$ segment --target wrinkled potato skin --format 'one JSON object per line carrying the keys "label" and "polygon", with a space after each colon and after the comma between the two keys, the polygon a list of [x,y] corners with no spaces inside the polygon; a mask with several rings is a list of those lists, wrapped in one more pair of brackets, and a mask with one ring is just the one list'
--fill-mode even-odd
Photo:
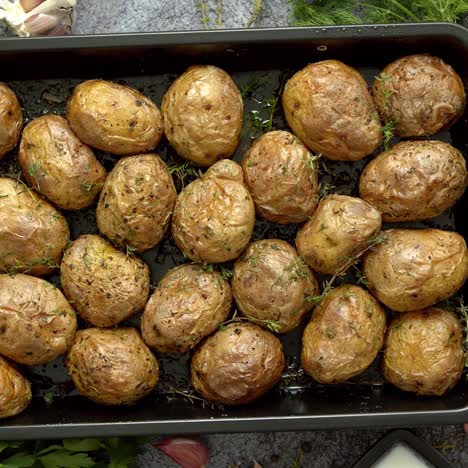
{"label": "wrinkled potato skin", "polygon": [[303,336],[301,357],[303,369],[319,383],[330,384],[341,383],[361,373],[373,362],[383,345],[386,325],[386,314],[376,299],[363,289],[354,285],[344,285],[336,288],[326,295],[322,301],[316,308],[309,323],[305,329]]}
{"label": "wrinkled potato skin", "polygon": [[382,127],[373,101],[365,81],[358,71],[337,60],[327,60],[310,64],[298,72],[286,83],[282,99],[284,112],[288,123],[295,134],[314,152],[321,153],[326,157],[333,160],[353,161],[361,159],[370,154],[379,146],[382,139]]}
{"label": "wrinkled potato skin", "polygon": [[414,392],[420,395],[442,395],[450,390],[460,379],[464,368],[465,356],[463,345],[463,334],[459,319],[454,313],[444,309],[431,307],[426,309],[397,315],[390,324],[386,340],[386,347],[383,361],[385,379],[404,391]]}
{"label": "wrinkled potato skin", "polygon": [[208,338],[196,350],[192,358],[191,376],[194,389],[208,400],[228,405],[238,405],[252,402],[267,392],[280,380],[285,364],[285,358],[280,340],[271,333],[252,323],[246,322],[232,323]]}
{"label": "wrinkled potato skin", "polygon": [[162,353],[183,353],[189,351],[199,343],[202,339],[218,329],[219,325],[227,319],[230,311],[232,299],[231,289],[228,282],[223,279],[220,273],[215,271],[209,272],[204,270],[201,266],[192,264],[184,264],[169,271],[161,280],[157,288],[148,302],[143,313],[141,323],[142,335],[145,342],[151,347]]}
{"label": "wrinkled potato skin", "polygon": [[299,253],[304,260],[313,270],[325,274],[334,274],[346,259],[366,246],[368,241],[380,231],[381,225],[381,215],[374,207],[359,198],[341,195],[330,195],[323,199],[309,221],[302,226],[296,237],[296,246]]}
{"label": "wrinkled potato skin", "polygon": [[246,185],[253,198],[257,213],[269,221],[282,224],[303,222],[313,213],[317,205],[318,195],[318,179],[314,164],[310,158],[310,152],[297,137],[286,131],[272,131],[261,136],[250,148],[243,157],[242,166]]}
{"label": "wrinkled potato skin", "polygon": [[255,220],[255,208],[249,192],[240,180],[242,172],[238,164],[232,161],[224,160],[216,163],[207,171],[205,175],[189,184],[178,196],[172,220],[172,235],[177,245],[184,255],[194,261],[199,261],[209,263],[220,263],[237,258],[249,242],[253,231]]}
{"label": "wrinkled potato skin", "polygon": [[13,273],[23,272],[36,276],[42,276],[51,273],[60,262],[63,251],[68,243],[70,235],[68,223],[61,213],[32,190],[27,188],[13,179],[0,177],[0,235],[0,271]]}
{"label": "wrinkled potato skin", "polygon": [[451,66],[443,62],[440,58],[425,54],[417,54],[400,58],[387,66],[375,81],[372,90],[373,95],[380,115],[385,122],[393,121],[396,125],[394,133],[402,137],[429,136],[453,124],[463,115],[466,101],[463,83],[461,79]]}
{"label": "wrinkled potato skin", "polygon": [[380,211],[385,222],[409,221],[417,221],[431,218],[437,216],[454,205],[463,194],[467,184],[467,172],[465,159],[461,153],[451,145],[441,141],[406,141],[397,144],[392,149],[381,154],[367,165],[361,175],[359,188],[361,197]]}
{"label": "wrinkled potato skin", "polygon": [[23,122],[23,117],[21,108],[15,93],[5,84],[0,82],[0,159],[13,149],[15,148],[20,138]]}
{"label": "wrinkled potato skin", "polygon": [[82,318],[95,326],[104,327],[116,326],[120,322],[129,318],[143,308],[148,298],[150,285],[150,275],[148,265],[138,258],[133,256],[128,256],[97,235],[82,235],[66,250],[61,266],[61,283],[65,294]]}
{"label": "wrinkled potato skin", "polygon": [[152,154],[128,157],[120,160],[109,175],[104,185],[96,211],[97,224],[100,232],[110,239],[114,244],[120,247],[130,246],[140,252],[144,251],[153,247],[161,241],[168,228],[177,197],[177,193],[171,176],[166,165],[159,156]]}
{"label": "wrinkled potato skin", "polygon": [[157,383],[159,376],[159,368],[157,360],[145,344],[137,331],[133,328],[106,329],[90,328],[77,332],[75,340],[66,358],[66,365],[69,373],[80,394],[98,403],[106,405],[129,405],[146,396],[153,390]]}
{"label": "wrinkled potato skin", "polygon": [[139,92],[129,87],[102,80],[90,80],[82,83],[76,87],[68,104],[67,117],[71,127],[79,139],[92,147],[118,155],[131,155],[145,153],[155,148],[159,143],[163,133],[161,114],[156,104]]}
{"label": "wrinkled potato skin", "polygon": [[101,189],[106,177],[106,171],[96,158],[92,150],[75,136],[67,122],[63,117],[55,115],[46,115],[31,121],[25,128],[22,135],[18,158],[23,174],[30,185],[58,207],[67,210],[77,210],[90,206]]}
{"label": "wrinkled potato skin", "polygon": [[0,419],[18,415],[25,410],[32,400],[31,386],[28,380],[2,357],[0,355]]}
{"label": "wrinkled potato skin", "polygon": [[67,351],[72,344],[77,326],[76,314],[59,289],[42,279],[22,274],[14,275],[1,274],[0,279],[0,353],[18,363],[28,365],[38,365],[50,362]]}
{"label": "wrinkled potato skin", "polygon": [[[240,310],[247,316],[260,321],[269,321],[278,322],[281,327],[279,332],[284,333],[296,328],[308,312],[312,310],[313,304],[307,301],[307,296],[315,296],[319,294],[317,281],[310,269],[304,264],[294,248],[286,242],[278,239],[270,239],[257,241],[250,244],[242,256],[236,261],[233,272],[232,287],[235,300]],[[265,324],[259,321],[260,325]]]}
{"label": "wrinkled potato skin", "polygon": [[386,242],[375,246],[373,250],[368,252],[364,258],[363,269],[370,291],[383,303],[393,310],[403,312],[425,308],[451,296],[462,286],[468,276],[468,259],[466,243],[462,237],[457,233],[433,229],[393,229],[384,231]]}

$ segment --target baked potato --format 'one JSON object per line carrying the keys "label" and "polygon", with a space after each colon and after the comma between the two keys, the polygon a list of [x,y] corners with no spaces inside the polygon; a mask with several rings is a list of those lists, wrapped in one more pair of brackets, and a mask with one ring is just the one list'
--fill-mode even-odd
{"label": "baked potato", "polygon": [[18,158],[23,174],[30,185],[58,207],[67,210],[77,210],[90,206],[101,189],[106,177],[106,171],[96,158],[92,150],[75,136],[67,122],[63,117],[56,115],[46,115],[31,121],[25,128],[22,135]]}
{"label": "baked potato", "polygon": [[334,274],[347,259],[367,246],[379,232],[381,227],[381,215],[373,206],[359,198],[341,195],[329,195],[322,200],[314,214],[299,230],[296,239],[296,246],[299,253],[306,263],[315,271],[325,274]]}
{"label": "baked potato", "polygon": [[285,333],[297,327],[308,312],[312,310],[313,304],[306,299],[319,294],[318,284],[313,274],[291,245],[280,239],[269,239],[252,242],[234,265],[232,284],[233,293],[237,306],[243,314],[255,321],[260,325],[271,328],[273,322],[277,324],[274,329],[280,333]]}
{"label": "baked potato", "polygon": [[242,182],[242,170],[234,161],[224,160],[216,163],[200,178],[195,180],[186,187],[178,196],[172,220],[172,235],[177,245],[185,256],[196,262],[219,263],[237,258],[249,242],[253,231],[255,220],[255,209],[251,196]]}
{"label": "baked potato", "polygon": [[313,213],[317,205],[318,195],[319,190],[316,164],[313,157],[307,148],[297,137],[286,131],[270,131],[259,137],[245,154],[242,161],[242,167],[247,188],[251,194],[258,214],[271,222],[286,224],[303,222]]}
{"label": "baked potato", "polygon": [[332,384],[341,383],[363,372],[373,362],[383,345],[386,325],[386,314],[376,299],[363,289],[354,285],[347,284],[335,288],[325,296],[315,310],[310,321],[303,332],[301,358],[304,370],[317,381],[324,384]]}
{"label": "baked potato", "polygon": [[36,276],[47,275],[57,268],[70,236],[68,224],[63,215],[36,193],[20,182],[9,178],[0,177],[0,217],[2,221],[0,225],[0,271],[12,273],[23,272]]}
{"label": "baked potato", "polygon": [[79,139],[92,147],[118,155],[131,155],[148,152],[156,147],[159,143],[163,134],[161,114],[155,103],[136,90],[126,86],[103,80],[88,80],[78,85],[68,103],[67,118],[72,129]]}
{"label": "baked potato", "polygon": [[403,312],[426,308],[453,295],[464,283],[468,274],[468,259],[466,243],[458,233],[432,229],[392,229],[384,231],[384,242],[374,246],[373,250],[368,252],[364,257],[363,270],[370,290],[383,304],[396,311]]}
{"label": "baked potato", "polygon": [[408,221],[415,221],[427,219],[437,216],[455,204],[458,199],[463,195],[467,182],[467,172],[465,159],[461,153],[451,145],[441,141],[407,141],[396,144],[392,149],[381,154],[370,162],[361,173],[359,189],[361,197],[380,211],[385,222]]}
{"label": "baked potato", "polygon": [[191,366],[192,384],[195,390],[203,397],[210,401],[231,405],[245,404],[254,401],[271,389],[280,380],[285,364],[285,359],[282,347],[281,341],[271,333],[252,323],[246,322],[235,322],[225,326],[225,328],[206,339],[194,353]]}
{"label": "baked potato", "polygon": [[163,117],[165,136],[180,156],[202,167],[206,167],[211,165],[221,158],[231,158],[239,143],[241,133],[243,117],[243,101],[239,90],[229,75],[218,67],[207,65],[190,66],[182,75],[177,78],[164,95],[161,108]]}
{"label": "baked potato", "polygon": [[192,349],[206,336],[217,330],[220,324],[226,320],[229,314],[232,300],[231,289],[228,282],[217,271],[206,271],[200,265],[190,264],[184,264],[173,269],[166,273],[159,283],[157,288],[146,305],[141,322],[142,335],[145,342],[151,347],[162,353],[183,353]]}
{"label": "baked potato", "polygon": [[329,159],[348,161],[360,160],[377,149],[381,142],[383,133],[379,117],[365,81],[358,71],[337,60],[326,60],[310,64],[295,74],[285,85],[282,100],[285,116],[289,125],[295,134],[313,151],[322,154]]}
{"label": "baked potato", "polygon": [[82,235],[65,251],[60,270],[62,287],[66,296],[73,304],[76,310],[82,318],[93,325],[101,327],[112,327],[129,318],[143,308],[148,298],[150,286],[150,274],[149,269],[145,262],[134,256],[125,254],[97,235]]}
{"label": "baked potato", "polygon": [[9,364],[7,360],[0,356],[0,419],[18,415],[20,413],[25,410],[32,400],[31,386],[28,380],[10,364]]}
{"label": "baked potato", "polygon": [[465,356],[463,345],[463,334],[460,322],[455,314],[447,310],[440,308],[431,307],[426,309],[396,315],[389,327],[383,361],[385,379],[402,390],[413,392],[422,395],[442,395],[451,389],[460,379],[464,368]]}
{"label": "baked potato", "polygon": [[132,328],[108,329],[91,328],[77,332],[75,340],[66,358],[66,365],[69,373],[80,394],[98,403],[108,405],[129,405],[148,395],[156,386],[159,376],[159,368],[157,360],[143,341],[136,329]]}
{"label": "baked potato", "polygon": [[372,89],[375,102],[380,115],[385,122],[392,122],[395,134],[404,137],[429,136],[453,124],[463,115],[466,101],[463,82],[454,69],[439,58],[426,54],[417,54],[400,58],[387,66],[377,77]]}
{"label": "baked potato", "polygon": [[77,326],[76,314],[59,289],[45,280],[22,274],[12,275],[0,274],[0,354],[18,363],[28,365],[38,365],[50,362],[67,351],[72,344]]}
{"label": "baked potato", "polygon": [[15,94],[6,84],[0,82],[0,159],[13,149],[15,148],[20,138],[23,122],[23,117],[21,107]]}

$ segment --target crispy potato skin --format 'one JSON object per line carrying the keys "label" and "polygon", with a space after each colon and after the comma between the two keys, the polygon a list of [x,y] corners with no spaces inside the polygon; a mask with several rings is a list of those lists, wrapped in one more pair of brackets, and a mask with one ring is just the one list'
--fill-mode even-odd
{"label": "crispy potato skin", "polygon": [[460,379],[464,368],[465,354],[463,347],[463,334],[459,319],[455,314],[445,309],[431,307],[426,309],[397,315],[390,324],[386,340],[386,347],[383,361],[385,378],[394,385],[403,390],[416,393],[420,395],[442,395],[450,390]]}
{"label": "crispy potato skin", "polygon": [[320,383],[331,384],[341,383],[361,373],[373,362],[383,345],[386,325],[386,317],[384,311],[376,299],[363,289],[354,285],[344,285],[336,288],[326,295],[322,301],[316,308],[303,334],[301,358],[304,370],[311,376]]}
{"label": "crispy potato skin", "polygon": [[404,137],[429,136],[453,124],[463,115],[466,102],[464,86],[461,79],[454,69],[439,58],[426,54],[417,54],[400,58],[387,66],[375,81],[372,90],[373,96],[380,115],[385,122],[391,121],[395,123],[395,134]]}
{"label": "crispy potato skin", "polygon": [[454,205],[463,194],[467,184],[467,172],[465,159],[461,153],[451,145],[441,141],[406,141],[397,144],[392,149],[381,154],[370,162],[364,169],[361,175],[359,188],[361,197],[380,211],[385,222],[409,221],[416,221],[435,217]]}
{"label": "crispy potato skin", "polygon": [[285,364],[285,358],[280,340],[271,333],[252,323],[243,322],[229,324],[223,329],[206,339],[193,355],[191,371],[192,377],[192,384],[195,390],[208,400],[228,405],[237,405],[249,403],[257,399],[268,391],[280,380]]}
{"label": "crispy potato skin", "polygon": [[253,201],[248,191],[242,182],[242,170],[234,161],[224,160],[216,163],[200,178],[189,184],[178,196],[172,220],[172,235],[179,249],[191,260],[209,263],[220,263],[237,258],[249,242],[253,231],[255,220],[255,210]]}
{"label": "crispy potato skin", "polygon": [[304,260],[313,270],[325,274],[334,274],[346,259],[366,246],[368,241],[380,231],[381,225],[381,215],[374,207],[359,198],[341,195],[330,195],[323,199],[309,221],[304,224],[298,232],[296,239],[296,246],[299,253]]}
{"label": "crispy potato skin", "polygon": [[70,234],[67,222],[63,215],[36,193],[13,179],[0,177],[0,217],[2,221],[0,225],[0,271],[13,273],[20,272],[25,272],[30,275],[41,276],[51,273],[60,261],[63,251],[68,243]]}
{"label": "crispy potato skin", "polygon": [[95,148],[118,155],[131,155],[148,152],[156,147],[159,143],[163,133],[161,114],[155,103],[139,92],[129,87],[102,80],[90,80],[82,83],[76,87],[68,104],[67,117],[71,127],[80,140]]}
{"label": "crispy potato skin", "polygon": [[23,122],[23,117],[21,108],[15,93],[5,84],[0,82],[0,159],[4,156],[16,146],[20,138]]}
{"label": "crispy potato skin", "polygon": [[82,235],[66,250],[61,266],[61,283],[65,294],[82,318],[95,326],[104,327],[112,327],[143,309],[149,295],[150,281],[149,269],[145,262],[136,257],[128,256],[97,235]]}
{"label": "crispy potato skin", "polygon": [[30,365],[37,365],[49,362],[66,352],[72,344],[77,326],[76,314],[59,289],[42,279],[22,274],[14,275],[0,274],[0,353],[12,360],[21,364]]}
{"label": "crispy potato skin", "polygon": [[169,173],[167,166],[160,157],[154,154],[131,156],[119,161],[109,175],[104,185],[96,211],[97,222],[99,230],[115,244],[121,247],[129,246],[141,252],[153,247],[161,241],[169,226],[171,216],[176,202],[177,194],[172,177]]}
{"label": "crispy potato skin", "polygon": [[28,183],[58,207],[67,210],[77,210],[90,206],[101,189],[106,177],[106,171],[96,158],[92,150],[75,136],[67,122],[63,117],[55,115],[46,115],[33,120],[25,128],[22,135],[18,158],[23,173]]}
{"label": "crispy potato skin", "polygon": [[425,308],[451,296],[462,286],[468,276],[468,259],[466,243],[458,233],[432,229],[392,229],[384,231],[386,242],[375,246],[373,250],[368,252],[364,258],[363,269],[370,291],[383,303],[395,311],[403,312]]}
{"label": "crispy potato skin", "polygon": [[307,266],[302,261],[294,248],[286,242],[278,239],[269,239],[254,242],[250,244],[244,253],[235,263],[232,282],[233,293],[236,303],[244,315],[259,320],[259,325],[266,325],[264,321],[279,322],[280,328],[279,332],[284,333],[296,328],[308,312],[312,310],[313,304],[307,301],[307,296],[315,296],[319,294],[319,290],[316,278]]}
{"label": "crispy potato skin", "polygon": [[77,332],[75,340],[66,358],[66,364],[68,371],[80,394],[98,403],[108,405],[129,405],[148,395],[156,386],[159,376],[159,368],[157,360],[143,341],[136,329],[132,328],[106,329],[91,328]]}
{"label": "crispy potato skin", "polygon": [[9,364],[7,360],[0,356],[0,419],[18,415],[27,408],[32,399],[31,386],[28,380],[10,364]]}
{"label": "crispy potato skin", "polygon": [[231,158],[239,143],[241,133],[243,117],[243,101],[239,90],[229,75],[221,69],[210,65],[191,66],[175,80],[164,96],[161,107],[163,116],[165,135],[180,156],[202,167],[206,167],[211,165],[221,158]]}
{"label": "crispy potato skin", "polygon": [[314,152],[321,153],[329,159],[336,160],[351,161],[358,160],[372,153],[380,144],[382,137],[382,127],[375,106],[365,81],[358,71],[337,60],[328,60],[310,64],[295,74],[285,85],[282,101],[287,122],[295,134]]}
{"label": "crispy potato skin", "polygon": [[242,166],[246,185],[253,198],[257,213],[269,221],[283,224],[304,222],[314,212],[317,205],[318,195],[318,178],[314,163],[311,159],[309,150],[298,138],[286,131],[273,131],[265,134],[255,141],[243,157]]}
{"label": "crispy potato skin", "polygon": [[148,302],[142,315],[141,326],[143,339],[150,346],[163,353],[183,353],[192,349],[204,338],[216,330],[222,322],[226,320],[230,311],[232,299],[231,289],[228,282],[222,278],[221,274],[215,271],[209,272],[204,270],[201,266],[192,264],[184,264],[169,271],[161,280],[157,288]]}

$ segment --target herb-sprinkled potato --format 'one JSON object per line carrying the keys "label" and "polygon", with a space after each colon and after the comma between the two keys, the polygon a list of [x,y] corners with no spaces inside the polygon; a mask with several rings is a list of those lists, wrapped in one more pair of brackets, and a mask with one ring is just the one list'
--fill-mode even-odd
{"label": "herb-sprinkled potato", "polygon": [[0,356],[0,419],[17,415],[26,409],[32,399],[31,386],[28,380],[7,361],[7,360]]}
{"label": "herb-sprinkled potato", "polygon": [[4,156],[16,146],[19,140],[23,123],[23,117],[20,105],[14,92],[5,84],[0,82],[0,159]]}

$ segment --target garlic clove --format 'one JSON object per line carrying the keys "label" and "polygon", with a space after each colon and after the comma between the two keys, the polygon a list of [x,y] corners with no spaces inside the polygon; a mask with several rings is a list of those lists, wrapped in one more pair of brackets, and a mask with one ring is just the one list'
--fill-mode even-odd
{"label": "garlic clove", "polygon": [[59,23],[59,19],[57,16],[44,14],[37,14],[27,19],[24,24],[31,36],[36,36],[45,34],[57,27]]}
{"label": "garlic clove", "polygon": [[32,10],[42,3],[43,3],[47,0],[20,0],[20,2],[19,2],[22,8],[26,13]]}
{"label": "garlic clove", "polygon": [[160,450],[177,463],[183,468],[203,468],[208,466],[209,457],[208,448],[205,443],[200,440],[180,437],[171,438],[169,437],[159,442],[153,443],[154,447]]}

